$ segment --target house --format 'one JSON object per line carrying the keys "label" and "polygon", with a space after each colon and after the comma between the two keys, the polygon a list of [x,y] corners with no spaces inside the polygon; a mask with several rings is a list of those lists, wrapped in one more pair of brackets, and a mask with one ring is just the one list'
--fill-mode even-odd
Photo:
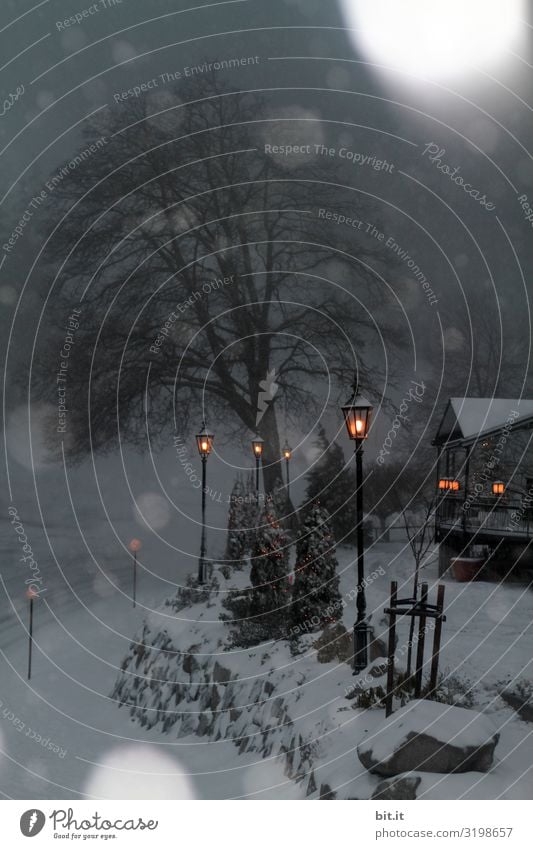
{"label": "house", "polygon": [[529,550],[533,534],[533,400],[493,398],[450,398],[433,442],[437,449],[436,467],[438,499],[435,514],[435,532],[439,547],[439,573],[441,577],[449,568],[453,557],[481,557],[504,574],[518,564],[527,567],[533,564],[533,554]]}

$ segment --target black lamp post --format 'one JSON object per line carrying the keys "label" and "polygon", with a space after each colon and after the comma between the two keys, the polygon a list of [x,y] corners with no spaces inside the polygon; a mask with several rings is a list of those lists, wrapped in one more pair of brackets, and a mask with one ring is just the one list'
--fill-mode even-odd
{"label": "black lamp post", "polygon": [[356,477],[357,547],[357,617],[354,627],[354,674],[358,674],[368,665],[368,626],[366,620],[366,601],[364,583],[364,544],[363,521],[363,469],[362,462],[364,441],[367,437],[373,408],[369,401],[358,393],[357,379],[354,379],[352,395],[342,410],[349,437],[355,443]]}
{"label": "black lamp post", "polygon": [[259,493],[259,479],[261,460],[263,454],[264,444],[264,440],[257,434],[252,441],[252,447],[253,451],[256,461],[256,497]]}
{"label": "black lamp post", "polygon": [[285,459],[286,463],[287,489],[287,496],[290,497],[290,462],[292,455],[292,450],[289,445],[286,439],[283,451],[283,455]]}
{"label": "black lamp post", "polygon": [[202,462],[202,525],[200,554],[198,572],[198,583],[202,585],[205,581],[206,534],[205,512],[206,510],[206,477],[207,459],[212,450],[212,444],[214,439],[214,435],[208,432],[204,421],[200,432],[196,436],[197,446]]}

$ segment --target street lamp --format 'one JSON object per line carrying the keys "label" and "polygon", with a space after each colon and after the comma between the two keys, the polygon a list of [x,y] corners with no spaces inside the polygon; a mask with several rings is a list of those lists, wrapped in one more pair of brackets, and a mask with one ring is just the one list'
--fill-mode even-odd
{"label": "street lamp", "polygon": [[496,481],[492,483],[492,493],[495,495],[503,495],[505,492],[505,483],[501,481]]}
{"label": "street lamp", "polygon": [[205,513],[206,509],[206,470],[208,457],[212,450],[214,435],[208,432],[204,421],[200,432],[196,436],[197,447],[202,461],[202,520],[201,543],[198,573],[198,583],[203,584],[205,580],[206,533]]}
{"label": "street lamp", "polygon": [[137,555],[142,547],[142,543],[139,539],[133,538],[128,545],[129,550],[133,555],[134,560],[133,565],[133,591],[132,595],[133,607],[136,608],[136,596],[137,574]]}
{"label": "street lamp", "polygon": [[290,492],[290,462],[292,455],[292,450],[289,445],[287,439],[283,448],[283,455],[285,459],[286,463],[287,487],[287,495],[289,498]]}
{"label": "street lamp", "polygon": [[354,625],[354,674],[358,674],[368,665],[368,626],[366,620],[366,601],[364,585],[364,545],[363,522],[363,470],[362,461],[364,441],[368,435],[373,408],[369,401],[358,393],[357,379],[354,379],[352,395],[345,405],[341,408],[344,418],[349,438],[355,442],[356,472],[357,549],[357,619]]}
{"label": "street lamp", "polygon": [[263,454],[264,444],[264,440],[257,434],[252,441],[252,447],[253,451],[256,461],[256,496],[259,492],[259,478],[261,459]]}

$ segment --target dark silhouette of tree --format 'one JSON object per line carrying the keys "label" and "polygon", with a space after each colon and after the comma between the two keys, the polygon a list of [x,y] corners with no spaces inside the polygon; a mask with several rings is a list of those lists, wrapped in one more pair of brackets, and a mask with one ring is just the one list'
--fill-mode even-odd
{"label": "dark silhouette of tree", "polygon": [[339,589],[339,579],[336,573],[337,563],[335,552],[335,540],[331,529],[329,514],[318,502],[309,509],[302,525],[297,544],[291,612],[292,626],[300,626],[305,632],[318,630],[342,617],[342,604]]}
{"label": "dark silhouette of tree", "polygon": [[319,426],[316,446],[320,453],[318,458],[306,475],[306,503],[310,504],[318,500],[323,507],[328,511],[334,537],[340,543],[347,544],[354,541],[356,522],[354,494],[356,487],[354,470],[347,463],[342,447],[336,442],[330,442],[324,428]]}
{"label": "dark silhouette of tree", "polygon": [[[74,459],[89,450],[109,451],[119,439],[141,447],[154,446],[169,438],[169,430],[186,433],[204,414],[230,437],[258,431],[265,440],[264,461],[265,489],[270,492],[281,475],[278,409],[285,408],[292,422],[319,409],[323,400],[316,386],[333,379],[343,394],[355,365],[364,389],[371,368],[374,389],[378,372],[376,328],[370,316],[379,311],[381,331],[386,333],[387,291],[373,269],[384,268],[377,248],[357,237],[353,228],[326,220],[318,211],[326,207],[352,218],[372,214],[361,195],[342,187],[347,179],[338,162],[310,155],[290,157],[265,153],[265,142],[308,141],[309,124],[298,118],[277,121],[269,117],[264,102],[254,95],[227,90],[213,77],[205,75],[190,84],[186,103],[168,88],[164,104],[148,96],[129,99],[94,121],[85,132],[87,146],[103,136],[105,143],[69,173],[54,190],[54,202],[63,218],[46,251],[52,282],[47,316],[48,342],[40,344],[35,370],[37,394],[50,398],[63,319],[82,298],[82,313],[68,372],[70,399],[68,450]],[[52,316],[56,318],[57,334],[50,333]],[[398,333],[390,344],[402,346]]]}

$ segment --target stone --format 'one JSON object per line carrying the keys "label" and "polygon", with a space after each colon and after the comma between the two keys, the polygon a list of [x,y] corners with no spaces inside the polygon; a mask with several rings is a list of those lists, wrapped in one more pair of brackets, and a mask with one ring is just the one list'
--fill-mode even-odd
{"label": "stone", "polygon": [[[388,657],[388,617],[384,616],[377,621],[375,625],[369,625],[368,631],[369,631],[368,637],[369,641],[368,656],[371,663],[375,660]],[[395,643],[395,649],[398,644],[398,637],[396,634]]]}
{"label": "stone", "polygon": [[277,718],[281,717],[283,710],[283,700],[281,697],[277,697],[277,698],[273,700],[271,707],[271,715]]}
{"label": "stone", "polygon": [[418,700],[410,702],[375,728],[369,738],[360,743],[357,749],[359,760],[371,772],[386,777],[414,771],[449,773],[473,771],[485,772],[492,766],[495,748],[499,739],[491,720],[478,712],[427,700]]}
{"label": "stone", "polygon": [[317,649],[317,659],[318,663],[341,662],[351,663],[353,656],[353,646],[352,637],[341,623],[337,622],[325,626],[319,638],[313,644],[313,648]]}
{"label": "stone", "polygon": [[533,722],[533,701],[531,695],[527,695],[525,696],[515,691],[506,690],[501,693],[502,699],[511,707],[515,710],[522,720],[529,722]]}
{"label": "stone", "polygon": [[199,668],[199,664],[193,654],[188,653],[185,656],[182,663],[183,669],[186,673],[190,674]]}
{"label": "stone", "polygon": [[329,784],[325,783],[320,786],[319,799],[322,800],[336,800],[336,794],[331,788]]}
{"label": "stone", "polygon": [[317,788],[314,773],[312,770],[309,777],[308,786],[307,784],[306,796],[310,796],[312,794],[316,792]]}
{"label": "stone", "polygon": [[421,776],[400,776],[381,781],[377,786],[371,798],[381,800],[416,800],[416,791],[421,781]]}
{"label": "stone", "polygon": [[387,660],[383,658],[379,658],[374,661],[366,674],[373,678],[378,678],[383,676],[387,671]]}
{"label": "stone", "polygon": [[212,677],[214,682],[219,683],[227,683],[231,678],[231,671],[225,667],[224,667],[216,661],[213,668],[213,673]]}

